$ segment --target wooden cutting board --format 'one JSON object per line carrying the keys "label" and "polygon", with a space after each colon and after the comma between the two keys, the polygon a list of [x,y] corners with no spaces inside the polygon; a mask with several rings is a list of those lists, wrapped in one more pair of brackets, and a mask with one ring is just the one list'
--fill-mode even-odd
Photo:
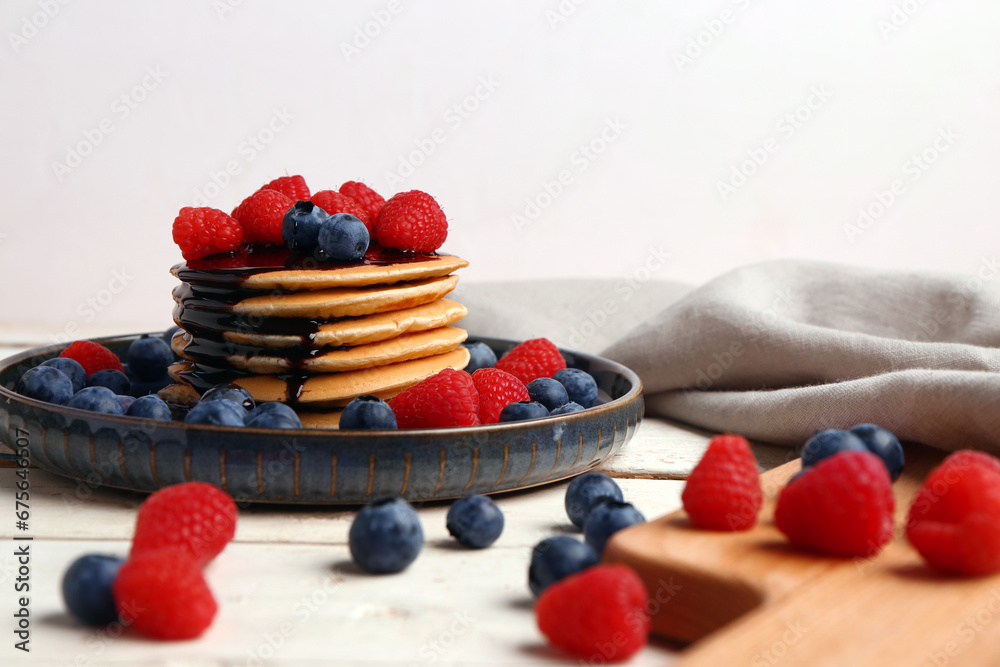
{"label": "wooden cutting board", "polygon": [[627,563],[639,573],[649,588],[653,635],[690,645],[682,652],[678,667],[807,665],[811,667],[876,665],[903,666],[1000,665],[1000,575],[976,578],[947,577],[929,568],[905,539],[904,524],[909,505],[926,474],[945,456],[943,452],[916,445],[906,447],[906,471],[893,487],[896,504],[896,536],[892,543],[873,559],[840,559],[816,555],[791,546],[774,525],[773,514],[778,492],[801,465],[796,460],[761,475],[765,501],[756,527],[748,532],[720,533],[693,528],[683,510],[617,533],[606,547],[604,561]]}

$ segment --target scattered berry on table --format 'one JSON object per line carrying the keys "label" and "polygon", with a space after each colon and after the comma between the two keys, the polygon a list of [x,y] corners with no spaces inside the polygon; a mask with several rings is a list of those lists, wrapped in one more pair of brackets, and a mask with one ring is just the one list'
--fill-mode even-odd
{"label": "scattered berry on table", "polygon": [[863,440],[856,435],[848,431],[837,429],[826,429],[814,433],[806,442],[801,451],[801,463],[804,468],[812,467],[822,460],[836,453],[844,451],[869,451]]}
{"label": "scattered berry on table", "polygon": [[42,362],[40,366],[50,366],[61,371],[69,377],[72,383],[73,393],[85,387],[87,380],[87,374],[82,365],[74,359],[66,357],[56,357]]}
{"label": "scattered berry on table", "polygon": [[60,353],[60,357],[70,358],[81,364],[88,377],[96,371],[107,368],[112,368],[124,372],[124,368],[119,357],[109,349],[95,342],[86,340],[79,340],[72,343]]}
{"label": "scattered berry on table", "polygon": [[391,407],[384,401],[376,396],[368,395],[361,395],[351,400],[341,413],[339,424],[339,428],[345,430],[355,429],[360,430],[392,430],[397,428],[396,417]]}
{"label": "scattered berry on table", "polygon": [[553,585],[538,597],[535,609],[538,628],[553,645],[588,664],[600,664],[624,662],[646,645],[650,630],[650,620],[647,609],[648,593],[644,584],[635,571],[624,564],[596,566]]}
{"label": "scattered berry on table", "polygon": [[726,434],[713,437],[706,451],[687,479],[682,495],[683,506],[693,524],[701,528],[722,531],[748,530],[755,525],[763,499],[756,460],[747,440],[739,435]]}
{"label": "scattered berry on table", "polygon": [[352,557],[356,564],[369,572],[382,574],[400,572],[411,564],[420,553],[423,543],[423,530],[417,513],[405,500],[398,498],[385,498],[364,506],[355,517],[349,531],[349,546]]}
{"label": "scattered berry on table", "polygon": [[298,429],[302,428],[301,420],[295,410],[286,404],[279,402],[265,402],[257,405],[246,415],[245,422],[246,427],[263,428]]}
{"label": "scattered berry on table", "polygon": [[133,377],[143,381],[154,381],[163,378],[167,372],[167,367],[174,361],[174,355],[170,346],[158,337],[151,337],[147,334],[143,334],[129,345],[126,356],[128,364],[128,373]]}
{"label": "scattered berry on table", "polygon": [[112,585],[125,559],[109,555],[99,554],[86,554],[76,559],[65,572],[62,579],[61,586],[63,600],[69,612],[82,623],[91,626],[105,626],[119,619],[112,593]]}
{"label": "scattered berry on table", "polygon": [[583,529],[585,539],[599,554],[603,554],[605,546],[613,534],[622,529],[630,526],[645,522],[645,516],[630,503],[602,498],[595,502],[587,516]]}
{"label": "scattered berry on table", "polygon": [[337,213],[330,216],[321,223],[318,238],[318,247],[324,254],[326,258],[340,262],[356,261],[363,258],[369,246],[369,231],[363,222],[353,215],[346,213]]}
{"label": "scattered berry on table", "polygon": [[160,421],[171,421],[172,417],[169,406],[161,399],[155,395],[147,395],[137,398],[126,410],[126,415]]}
{"label": "scattered berry on table", "polygon": [[559,350],[552,342],[545,338],[538,338],[521,342],[501,357],[494,366],[512,374],[526,384],[539,377],[551,377],[557,372],[566,367],[566,362]]}
{"label": "scattered berry on table", "polygon": [[446,526],[450,534],[462,545],[471,548],[486,548],[497,540],[504,528],[504,515],[492,499],[484,495],[473,495],[460,498],[450,506],[446,519]]}
{"label": "scattered berry on table", "polygon": [[238,510],[232,498],[214,485],[204,482],[185,482],[165,487],[147,497],[139,507],[130,557],[171,547],[181,548],[200,565],[204,566],[219,554],[234,536],[238,514]]}
{"label": "scattered berry on table", "polygon": [[471,376],[479,395],[479,421],[483,424],[491,424],[498,423],[501,412],[506,406],[513,402],[530,400],[530,396],[526,387],[521,381],[512,375],[499,369],[491,368],[475,370]]}
{"label": "scattered berry on table", "polygon": [[23,374],[17,384],[17,392],[25,396],[49,403],[61,405],[67,404],[75,394],[72,380],[57,367],[41,365],[30,369]]}
{"label": "scattered berry on table", "polygon": [[233,383],[224,383],[212,387],[204,392],[201,397],[201,401],[212,401],[222,399],[231,401],[241,406],[248,411],[252,410],[255,405],[254,400],[250,392],[240,386]]}
{"label": "scattered berry on table", "polygon": [[565,368],[554,373],[553,378],[561,383],[567,391],[569,401],[574,402],[585,408],[593,407],[597,403],[598,395],[598,389],[595,378],[584,370],[573,368]]}
{"label": "scattered berry on table", "polygon": [[527,400],[529,401],[515,401],[504,406],[500,412],[498,420],[499,423],[513,422],[548,417],[550,412],[539,402]]}
{"label": "scattered berry on table", "polygon": [[483,342],[477,341],[467,342],[462,344],[469,352],[470,356],[470,360],[464,370],[471,374],[480,369],[485,368],[492,368],[497,360],[496,355],[492,349]]}
{"label": "scattered berry on table", "polygon": [[605,473],[589,472],[578,476],[572,480],[567,489],[565,496],[565,508],[568,516],[574,525],[582,528],[593,505],[599,498],[607,498],[617,501],[623,501],[623,494],[621,489],[615,481]]}
{"label": "scattered berry on table", "polygon": [[587,543],[568,535],[557,535],[543,539],[532,548],[528,580],[530,591],[536,596],[553,584],[571,575],[582,571],[598,563],[601,556]]}
{"label": "scattered berry on table", "polygon": [[119,395],[128,394],[131,390],[131,382],[125,373],[114,369],[103,369],[93,373],[88,377],[87,386],[92,387],[97,386],[110,388],[115,394]]}
{"label": "scattered berry on table", "polygon": [[374,237],[373,228],[373,222],[365,209],[360,204],[349,197],[333,190],[325,190],[312,194],[311,201],[331,216],[341,213],[349,214],[361,221],[369,231],[370,237]]}
{"label": "scattered berry on table", "polygon": [[907,538],[928,564],[939,570],[955,574],[976,576],[990,574],[1000,571],[1000,461],[986,453],[970,450],[961,450],[950,455],[927,476],[909,508],[906,530]]}
{"label": "scattered berry on table", "polygon": [[310,199],[310,191],[304,179],[301,175],[294,175],[280,177],[273,180],[259,188],[258,192],[264,190],[275,190],[295,201],[306,200]]}
{"label": "scattered berry on table", "polygon": [[285,213],[282,223],[282,238],[288,248],[297,253],[304,254],[311,254],[317,248],[320,225],[328,216],[327,211],[310,201],[299,201]]}
{"label": "scattered berry on table", "polygon": [[282,225],[285,213],[295,205],[295,200],[276,190],[265,189],[257,192],[244,199],[233,212],[232,216],[240,225],[243,231],[243,238],[246,243],[266,245],[280,245],[284,243],[282,235]]}
{"label": "scattered berry on table", "polygon": [[230,400],[221,398],[209,401],[200,401],[185,414],[184,422],[191,424],[209,425],[235,427],[242,427],[245,423],[247,412],[238,404]]}
{"label": "scattered berry on table", "polygon": [[551,411],[549,415],[554,416],[570,414],[583,411],[586,408],[575,402],[571,401]]}
{"label": "scattered berry on table", "polygon": [[374,237],[381,246],[408,251],[433,252],[442,246],[446,239],[448,231],[447,218],[439,205],[431,195],[418,190],[413,190],[396,194],[386,201],[374,223]]}
{"label": "scattered berry on table", "polygon": [[93,412],[116,415],[124,415],[124,411],[115,393],[106,387],[98,386],[86,387],[74,394],[66,404],[69,407],[87,410]]}
{"label": "scattered berry on table", "polygon": [[892,539],[894,500],[889,476],[881,459],[866,450],[839,452],[808,468],[795,482],[784,487],[779,496],[775,513],[776,526],[792,543],[824,554],[845,557],[873,557]]}
{"label": "scattered berry on table", "polygon": [[873,424],[858,424],[850,429],[850,432],[860,438],[868,450],[880,457],[886,465],[892,481],[896,481],[900,476],[903,470],[905,461],[902,445],[896,436],[888,430]]}
{"label": "scattered berry on table", "polygon": [[445,369],[408,388],[390,400],[389,404],[396,417],[398,429],[466,426],[479,425],[479,395],[471,376],[463,371]]}
{"label": "scattered berry on table", "polygon": [[244,241],[242,228],[238,222],[225,212],[213,208],[203,207],[185,207],[180,210],[173,224],[172,232],[173,240],[180,247],[184,260],[192,260],[220,253],[229,252],[239,249]]}
{"label": "scattered berry on table", "polygon": [[199,565],[189,554],[179,548],[167,548],[135,555],[123,564],[112,586],[112,590],[118,612],[123,624],[130,626],[140,634],[149,638],[164,640],[177,640],[192,639],[201,635],[211,624],[217,611],[217,604],[205,580]]}
{"label": "scattered berry on table", "polygon": [[355,181],[347,181],[339,188],[339,192],[357,202],[368,213],[370,220],[374,222],[377,218],[378,214],[385,202],[384,198],[364,183]]}
{"label": "scattered berry on table", "polygon": [[531,381],[526,385],[531,400],[538,402],[545,406],[549,411],[553,410],[569,402],[569,398],[565,387],[558,381],[552,378],[546,377],[541,377]]}

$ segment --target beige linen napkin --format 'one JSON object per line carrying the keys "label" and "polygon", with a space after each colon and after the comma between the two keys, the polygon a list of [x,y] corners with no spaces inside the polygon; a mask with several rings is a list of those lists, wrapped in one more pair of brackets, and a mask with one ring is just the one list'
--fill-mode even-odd
{"label": "beige linen napkin", "polygon": [[462,324],[473,334],[520,339],[545,335],[561,346],[599,353],[633,368],[643,380],[648,414],[674,419],[714,431],[737,433],[775,444],[800,445],[817,429],[849,427],[862,421],[880,424],[903,438],[951,450],[969,446],[1000,452],[1000,280],[995,280],[1000,264],[986,261],[975,276],[864,268],[801,260],[781,260],[742,267],[693,289],[686,285],[651,281],[644,283],[588,280],[523,283],[463,284],[456,296],[471,312]]}

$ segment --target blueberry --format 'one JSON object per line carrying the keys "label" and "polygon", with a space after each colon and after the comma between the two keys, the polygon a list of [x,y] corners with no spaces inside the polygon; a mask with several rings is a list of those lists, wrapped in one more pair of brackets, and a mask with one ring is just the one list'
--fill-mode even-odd
{"label": "blueberry", "polygon": [[126,415],[136,417],[151,419],[161,421],[171,421],[172,417],[169,406],[161,399],[155,395],[146,395],[135,400],[126,410]]}
{"label": "blueberry", "polygon": [[368,248],[370,240],[369,231],[363,222],[354,216],[346,213],[339,213],[330,216],[321,223],[318,235],[318,245],[327,258],[335,261],[346,262],[359,260],[363,258]]}
{"label": "blueberry", "polygon": [[835,429],[826,429],[815,433],[807,441],[803,447],[801,453],[802,464],[803,468],[814,466],[820,461],[836,453],[843,451],[868,451],[863,441],[856,435],[847,431]]}
{"label": "blueberry", "polygon": [[316,206],[310,201],[299,201],[285,213],[282,223],[282,237],[288,248],[299,254],[311,254],[317,247],[321,223],[329,216],[324,210]]}
{"label": "blueberry", "polygon": [[129,409],[136,399],[135,397],[128,395],[122,395],[120,394],[115,396],[127,415]]}
{"label": "blueberry", "polygon": [[599,554],[588,544],[567,535],[558,535],[544,539],[533,547],[529,569],[529,588],[536,597],[550,585],[568,576],[581,571],[599,562]]}
{"label": "blueberry", "polygon": [[467,342],[462,345],[470,352],[470,360],[465,369],[470,374],[479,369],[484,368],[490,368],[494,366],[497,360],[496,354],[489,346],[482,342]]}
{"label": "blueberry", "polygon": [[61,586],[64,603],[71,614],[86,625],[95,626],[104,626],[118,620],[118,616],[111,588],[120,568],[124,562],[123,558],[100,554],[87,554],[76,559],[64,573]]}
{"label": "blueberry", "polygon": [[566,368],[558,371],[552,376],[565,387],[570,401],[577,403],[585,408],[589,408],[596,404],[598,397],[598,391],[596,380],[588,373],[582,370],[573,368]]}
{"label": "blueberry", "polygon": [[379,398],[369,395],[362,395],[353,399],[342,411],[338,427],[343,430],[357,429],[366,430],[389,430],[398,428],[395,415],[389,405]]}
{"label": "blueberry", "polygon": [[490,546],[500,535],[504,527],[504,515],[492,499],[483,495],[471,495],[456,500],[449,509],[446,520],[446,526],[450,534],[461,544],[470,548],[484,548]]}
{"label": "blueberry", "polygon": [[17,392],[28,397],[49,403],[64,405],[68,403],[74,394],[72,379],[56,367],[41,365],[30,369],[23,374],[17,384]]}
{"label": "blueberry", "polygon": [[249,427],[261,428],[302,429],[302,423],[297,413],[289,405],[278,402],[265,402],[259,404],[246,416],[245,425]]}
{"label": "blueberry", "polygon": [[221,399],[231,401],[242,406],[245,410],[249,411],[253,410],[255,403],[250,393],[245,389],[232,383],[217,385],[207,390],[201,397],[201,402],[212,401]]}
{"label": "blueberry", "polygon": [[599,554],[603,554],[606,543],[614,533],[623,528],[645,522],[645,517],[630,503],[613,500],[606,498],[601,498],[594,503],[585,521],[583,529],[586,542],[592,546]]}
{"label": "blueberry", "polygon": [[571,401],[549,412],[551,416],[570,414],[583,411],[585,408],[577,403]]}
{"label": "blueberry", "polygon": [[139,338],[134,340],[129,346],[127,353],[128,372],[138,380],[153,381],[161,378],[167,373],[167,367],[174,361],[174,354],[169,345],[159,338],[144,334]]}
{"label": "blueberry", "polygon": [[569,518],[577,527],[583,527],[587,516],[595,502],[603,497],[622,502],[623,496],[621,489],[613,479],[603,473],[591,472],[577,477],[572,481],[567,489],[565,497],[565,507]]}
{"label": "blueberry", "polygon": [[540,403],[533,401],[518,401],[507,404],[501,411],[499,415],[499,422],[512,422],[540,418],[549,416],[549,411]]}
{"label": "blueberry", "polygon": [[564,386],[555,379],[547,377],[540,377],[528,383],[527,388],[531,400],[538,402],[545,406],[550,411],[555,409],[569,402],[568,394]]}
{"label": "blueberry", "polygon": [[101,386],[89,386],[75,393],[66,405],[70,407],[101,413],[119,415],[124,415],[125,412],[115,393],[109,388]]}
{"label": "blueberry", "polygon": [[176,332],[180,330],[180,326],[174,325],[166,329],[161,335],[161,339],[170,347],[173,336]]}
{"label": "blueberry", "polygon": [[73,389],[73,393],[85,387],[87,382],[87,373],[81,364],[74,359],[66,357],[58,357],[42,362],[41,366],[50,366],[58,369],[68,376],[72,382]]}
{"label": "blueberry", "polygon": [[888,430],[873,424],[858,424],[850,429],[850,433],[859,437],[866,446],[868,450],[877,455],[883,460],[889,472],[892,481],[896,481],[902,473],[904,466],[904,453],[901,444],[896,436]]}
{"label": "blueberry", "polygon": [[111,390],[117,395],[125,395],[130,393],[131,389],[131,383],[127,376],[121,371],[114,369],[101,369],[93,373],[88,377],[87,384],[88,387],[105,387]]}
{"label": "blueberry", "polygon": [[362,568],[373,573],[393,573],[402,571],[416,559],[423,545],[423,530],[417,514],[407,502],[399,498],[385,498],[365,506],[358,512],[349,530],[349,546],[353,561]]}
{"label": "blueberry", "polygon": [[247,413],[239,404],[227,399],[219,398],[211,401],[200,401],[189,411],[184,420],[186,423],[238,427],[242,427]]}

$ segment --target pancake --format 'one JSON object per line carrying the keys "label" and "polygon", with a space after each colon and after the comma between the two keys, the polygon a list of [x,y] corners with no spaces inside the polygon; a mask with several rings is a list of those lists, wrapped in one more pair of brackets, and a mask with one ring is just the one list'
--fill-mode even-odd
{"label": "pancake", "polygon": [[172,340],[172,348],[182,358],[197,362],[202,361],[215,365],[225,366],[253,374],[276,374],[292,372],[313,373],[333,373],[357,370],[444,353],[454,349],[468,337],[466,331],[455,327],[446,326],[429,330],[403,334],[386,340],[356,346],[321,349],[288,348],[284,353],[272,349],[238,345],[202,339],[182,331],[176,332]]}
{"label": "pancake", "polygon": [[297,413],[304,428],[319,428],[338,429],[341,415],[341,410],[318,411],[300,410]]}
{"label": "pancake", "polygon": [[277,401],[302,404],[309,407],[343,406],[358,395],[369,394],[388,399],[416,383],[447,368],[462,369],[469,363],[469,351],[460,346],[446,353],[359,370],[338,373],[277,375],[244,375],[231,371],[208,367],[184,360],[170,366],[169,374],[175,381],[190,385],[200,392],[222,382],[232,382],[245,388],[257,402]]}

